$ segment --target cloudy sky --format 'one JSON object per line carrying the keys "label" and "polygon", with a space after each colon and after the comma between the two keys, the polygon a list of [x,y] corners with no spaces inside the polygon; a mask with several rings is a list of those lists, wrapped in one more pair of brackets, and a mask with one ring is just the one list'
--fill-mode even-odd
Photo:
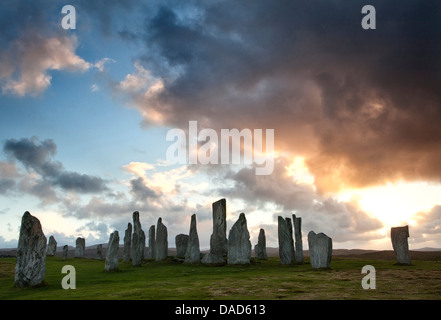
{"label": "cloudy sky", "polygon": [[[86,245],[105,243],[113,229],[123,233],[135,210],[139,211],[143,229],[147,230],[161,216],[168,229],[170,247],[174,247],[174,237],[179,233],[188,233],[191,214],[196,213],[201,247],[207,249],[212,228],[211,203],[222,198],[227,198],[227,233],[241,212],[245,212],[253,246],[257,241],[259,227],[266,230],[267,246],[277,246],[277,216],[301,216],[303,223],[304,244],[307,249],[306,234],[311,230],[324,233],[333,238],[335,248],[390,249],[390,226],[410,225],[410,248],[441,247],[441,7],[437,0],[371,1],[348,0],[286,1],[166,1],[110,0],[32,1],[2,1],[0,9],[0,247],[16,247],[22,213],[29,211],[40,219],[46,236],[54,235],[60,245],[74,245],[75,237],[86,236]],[[198,121],[198,129],[274,129],[274,171],[269,175],[255,175],[256,165],[200,164],[172,164],[165,157],[172,142],[166,140],[168,129],[177,128],[188,132],[189,121]],[[376,8],[376,30],[363,30],[361,9],[368,3]],[[68,3],[76,8],[76,29],[63,30],[61,9]]]}

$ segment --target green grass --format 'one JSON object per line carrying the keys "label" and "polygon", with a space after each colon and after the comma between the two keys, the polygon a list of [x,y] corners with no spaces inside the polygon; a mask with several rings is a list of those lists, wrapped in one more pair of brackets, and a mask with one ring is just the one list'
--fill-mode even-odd
{"label": "green grass", "polygon": [[[178,264],[171,261],[161,262],[146,262],[140,267],[134,267],[128,263],[120,262],[120,271],[108,273],[104,271],[104,261],[85,259],[71,259],[64,261],[59,258],[47,257],[45,285],[37,288],[28,288],[22,289],[14,287],[14,276],[15,258],[0,259],[0,299],[177,299],[306,299],[441,299],[441,261],[413,261],[413,266],[395,266],[393,260],[332,259],[331,270],[312,270],[309,264],[289,266],[279,265],[278,259],[271,258],[267,261],[253,263],[247,266],[225,266],[213,267],[201,265],[192,265]],[[64,290],[61,286],[61,280],[66,275],[61,273],[61,268],[68,263],[76,268],[76,290]],[[365,274],[361,274],[362,267],[369,264],[376,268],[376,290],[362,290],[361,281]]]}

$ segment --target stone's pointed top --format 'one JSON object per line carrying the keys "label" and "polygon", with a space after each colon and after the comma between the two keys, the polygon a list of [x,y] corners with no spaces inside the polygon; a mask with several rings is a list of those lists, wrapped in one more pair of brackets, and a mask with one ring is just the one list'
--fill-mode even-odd
{"label": "stone's pointed top", "polygon": [[162,218],[160,216],[158,219],[158,223],[162,223]]}

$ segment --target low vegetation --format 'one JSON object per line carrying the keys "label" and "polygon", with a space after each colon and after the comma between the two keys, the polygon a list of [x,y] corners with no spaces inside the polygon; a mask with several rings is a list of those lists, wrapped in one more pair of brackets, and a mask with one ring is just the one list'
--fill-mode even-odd
{"label": "low vegetation", "polygon": [[[57,257],[47,257],[45,285],[37,288],[20,289],[13,287],[15,258],[0,258],[0,299],[183,299],[187,300],[198,299],[351,299],[441,299],[441,261],[413,261],[411,266],[396,266],[392,260],[370,260],[355,258],[333,258],[330,270],[312,270],[310,264],[287,266],[280,265],[277,258],[271,258],[267,261],[255,261],[249,266],[221,266],[215,267],[200,265],[188,265],[177,263],[170,259],[163,262],[146,261],[139,267],[134,267],[129,263],[120,262],[118,272],[104,272],[104,261],[89,259],[70,259],[63,261]],[[360,284],[364,276],[361,272],[363,265],[373,265],[376,270],[376,289],[364,290]],[[67,275],[61,273],[62,266],[69,264],[76,268],[76,289],[63,290],[60,282]]]}

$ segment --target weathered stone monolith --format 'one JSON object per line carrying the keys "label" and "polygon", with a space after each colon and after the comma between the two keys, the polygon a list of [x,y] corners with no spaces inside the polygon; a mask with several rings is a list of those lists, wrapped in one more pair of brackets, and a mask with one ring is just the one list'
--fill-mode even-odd
{"label": "weathered stone monolith", "polygon": [[260,229],[259,235],[258,238],[258,243],[255,245],[254,250],[255,257],[260,260],[267,260],[266,245],[266,238],[264,229]]}
{"label": "weathered stone monolith", "polygon": [[149,229],[149,242],[147,255],[147,259],[155,259],[156,257],[156,243],[155,236],[156,238],[155,231],[155,225],[152,225]]}
{"label": "weathered stone monolith", "polygon": [[397,264],[403,264],[410,265],[411,261],[408,244],[409,230],[408,225],[400,227],[391,227],[391,239],[394,251],[396,255],[396,260]]}
{"label": "weathered stone monolith", "polygon": [[310,261],[312,268],[330,268],[331,261],[332,257],[332,239],[323,233],[316,234],[314,231],[310,231],[308,235],[308,243],[310,255]]}
{"label": "weathered stone monolith", "polygon": [[156,261],[160,261],[166,259],[168,255],[168,235],[166,226],[162,223],[162,218],[159,218],[157,223],[156,232],[155,244],[156,246]]}
{"label": "weathered stone monolith", "polygon": [[26,211],[23,216],[21,222],[20,232],[16,257],[15,276],[14,282],[15,286],[19,287],[36,286],[42,284],[44,281],[46,269],[45,260],[46,262],[46,254],[47,240],[44,234],[39,220]]}
{"label": "weathered stone monolith", "polygon": [[84,258],[85,248],[85,238],[82,238],[80,237],[76,239],[75,257],[76,258]]}
{"label": "weathered stone monolith", "polygon": [[57,242],[54,237],[54,236],[51,235],[49,239],[48,245],[47,248],[47,255],[51,256],[55,256],[56,251],[57,247]]}
{"label": "weathered stone monolith", "polygon": [[301,217],[297,217],[293,213],[292,218],[293,216],[294,232],[295,242],[296,262],[298,264],[303,264],[304,260],[303,249],[302,235],[301,226]]}
{"label": "weathered stone monolith", "polygon": [[102,244],[98,244],[96,250],[97,248],[97,253],[96,258],[99,260],[103,260],[103,246]]}
{"label": "weathered stone monolith", "polygon": [[288,227],[287,222],[283,217],[279,216],[278,217],[278,237],[279,251],[280,263],[283,264],[291,264],[292,260],[292,246],[291,248],[292,235],[289,231]]}
{"label": "weathered stone monolith", "polygon": [[228,253],[227,264],[250,264],[251,252],[251,247],[250,236],[249,232],[247,228],[247,221],[244,213],[241,213],[238,219],[230,230],[228,240]]}
{"label": "weathered stone monolith", "polygon": [[175,238],[176,252],[176,256],[179,258],[184,258],[186,252],[188,241],[189,236],[184,234],[178,234]]}
{"label": "weathered stone monolith", "polygon": [[131,251],[132,231],[132,224],[129,222],[126,230],[125,231],[124,241],[123,254],[123,261],[128,262],[130,261],[131,255]]}
{"label": "weathered stone monolith", "polygon": [[200,263],[200,249],[196,223],[196,216],[194,213],[191,217],[191,221],[189,235],[188,242],[185,255],[185,263],[190,263],[194,264],[196,263]]}
{"label": "weathered stone monolith", "polygon": [[228,244],[226,236],[226,199],[220,199],[212,204],[213,224],[213,232],[210,238],[210,252],[204,255],[202,259],[202,263],[211,264],[220,264],[225,263],[224,256],[227,256]]}
{"label": "weathered stone monolith", "polygon": [[145,243],[145,234],[142,229],[139,216],[139,212],[135,211],[133,214],[133,231],[131,245],[131,250],[132,266],[140,266],[144,257]]}
{"label": "weathered stone monolith", "polygon": [[62,261],[66,261],[67,260],[68,252],[68,245],[64,245],[63,248],[62,257]]}
{"label": "weathered stone monolith", "polygon": [[291,263],[296,263],[296,255],[294,246],[293,233],[293,227],[291,218],[285,218],[289,234],[289,244],[291,252]]}
{"label": "weathered stone monolith", "polygon": [[118,231],[115,230],[110,236],[107,248],[107,251],[105,263],[105,270],[108,271],[114,271],[118,270],[118,258],[119,240],[120,240],[119,236]]}

